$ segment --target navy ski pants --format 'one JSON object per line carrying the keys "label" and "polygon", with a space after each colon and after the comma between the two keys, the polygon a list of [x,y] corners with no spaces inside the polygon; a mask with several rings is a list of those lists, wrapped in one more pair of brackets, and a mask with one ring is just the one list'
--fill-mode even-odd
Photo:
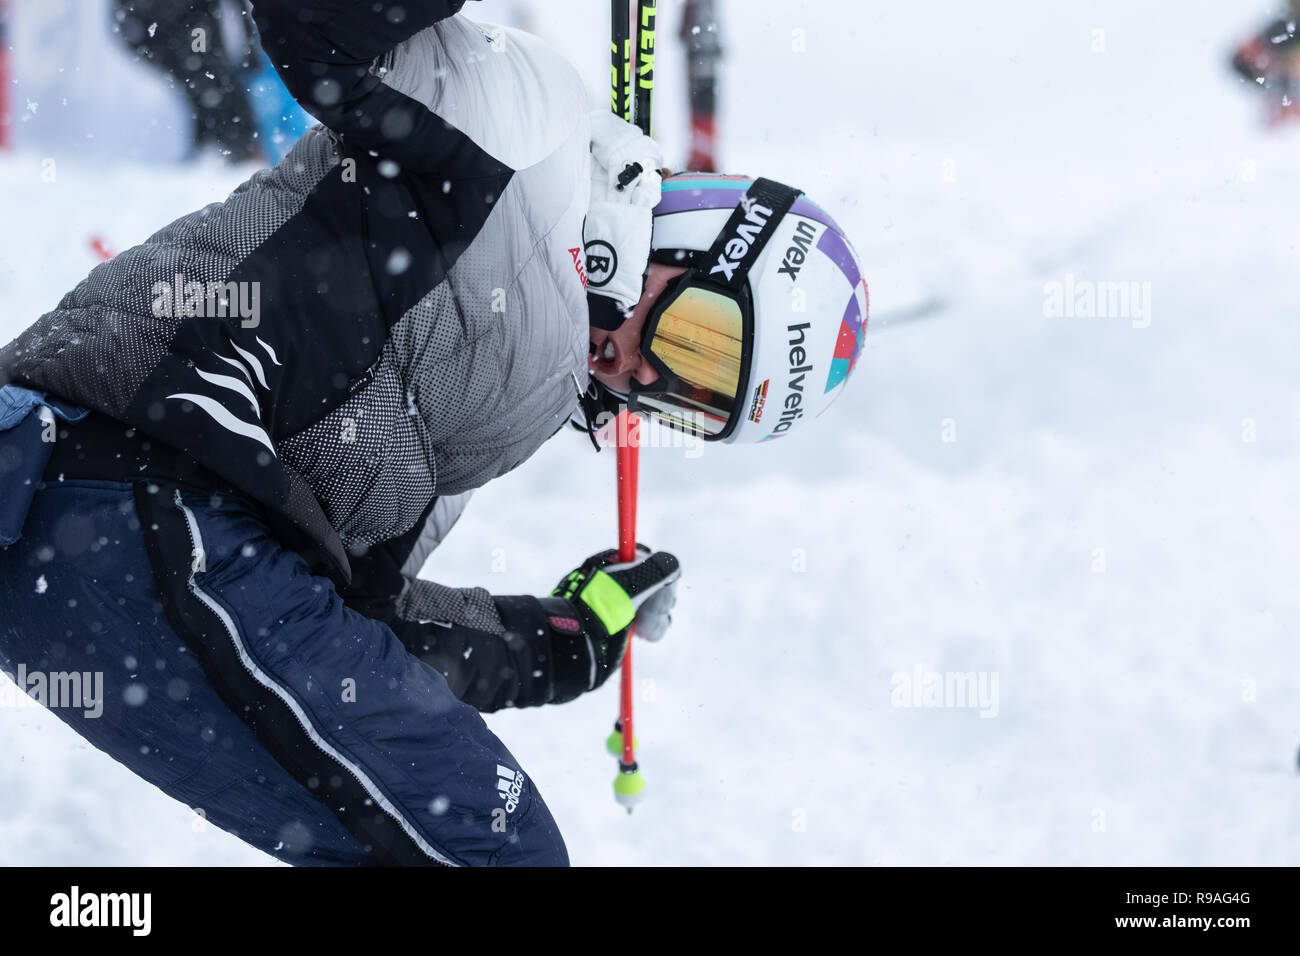
{"label": "navy ski pants", "polygon": [[[535,786],[476,710],[453,697],[440,673],[409,654],[388,627],[345,606],[329,580],[312,574],[303,559],[271,538],[257,508],[239,497],[152,481],[51,481],[34,494],[17,542],[0,549],[0,663],[7,672],[103,672],[103,714],[89,717],[78,707],[53,711],[82,737],[214,824],[276,857],[297,864],[512,864],[565,865],[568,857],[557,827]],[[0,498],[24,494],[15,477],[0,471]]]}

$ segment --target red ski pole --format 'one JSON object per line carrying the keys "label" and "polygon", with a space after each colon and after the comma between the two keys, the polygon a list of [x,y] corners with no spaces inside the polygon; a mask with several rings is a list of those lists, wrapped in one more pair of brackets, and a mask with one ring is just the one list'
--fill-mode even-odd
{"label": "red ski pole", "polygon": [[[611,104],[615,113],[631,120],[648,136],[650,132],[654,75],[656,0],[636,0],[636,44],[634,53],[631,41],[631,10],[629,0],[612,0],[611,49]],[[633,627],[629,627],[627,644],[622,662],[619,718],[607,742],[607,749],[619,758],[619,772],[614,782],[615,799],[630,812],[643,795],[646,786],[635,761],[637,742],[634,732],[632,650]],[[636,559],[636,512],[640,433],[640,419],[624,408],[617,419],[617,455],[619,542],[618,554],[620,562],[630,562]]]}
{"label": "red ski pole", "polygon": [[[630,562],[636,559],[636,520],[640,433],[640,420],[624,408],[619,414],[617,425],[618,444],[617,451],[618,516],[619,534],[618,558],[620,562]],[[619,757],[619,773],[614,782],[615,799],[630,812],[644,793],[645,784],[635,760],[636,740],[634,728],[633,703],[634,690],[632,657],[633,625],[629,630],[627,644],[622,661],[619,718],[610,743]]]}

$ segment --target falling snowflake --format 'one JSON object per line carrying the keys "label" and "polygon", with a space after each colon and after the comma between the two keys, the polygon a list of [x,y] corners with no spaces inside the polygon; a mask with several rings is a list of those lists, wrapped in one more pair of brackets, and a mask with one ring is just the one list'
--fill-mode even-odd
{"label": "falling snowflake", "polygon": [[49,586],[44,575],[40,575],[36,581],[35,592],[37,594],[44,594]]}
{"label": "falling snowflake", "polygon": [[403,247],[396,247],[387,259],[386,268],[390,275],[399,275],[405,272],[409,267],[411,263],[412,257],[409,251]]}

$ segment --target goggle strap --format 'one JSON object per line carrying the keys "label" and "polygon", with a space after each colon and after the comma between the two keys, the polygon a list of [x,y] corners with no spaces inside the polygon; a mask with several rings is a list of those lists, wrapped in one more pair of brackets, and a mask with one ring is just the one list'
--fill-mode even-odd
{"label": "goggle strap", "polygon": [[[751,185],[733,211],[702,263],[697,266],[698,273],[708,281],[737,293],[744,286],[750,271],[783,218],[803,191],[765,178],[758,178]],[[741,253],[738,259],[733,254],[739,249]]]}

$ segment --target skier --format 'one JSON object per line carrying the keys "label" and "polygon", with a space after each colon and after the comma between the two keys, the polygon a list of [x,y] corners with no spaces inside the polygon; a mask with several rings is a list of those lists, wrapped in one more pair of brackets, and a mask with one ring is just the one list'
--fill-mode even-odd
{"label": "skier", "polygon": [[1239,76],[1259,89],[1265,98],[1265,122],[1267,126],[1277,126],[1300,117],[1300,108],[1296,102],[1300,94],[1300,38],[1297,34],[1297,22],[1300,18],[1300,0],[1289,0],[1287,17],[1270,21],[1264,28],[1236,49],[1231,59],[1231,66]]}
{"label": "skier", "polygon": [[182,3],[175,0],[114,0],[115,34],[143,61],[168,74],[186,96],[193,118],[193,144],[196,152],[209,147],[233,163],[257,157],[256,126],[248,96],[239,81],[237,57],[227,50],[226,34],[222,29],[223,15],[227,14],[219,0],[196,0]]}
{"label": "skier", "polygon": [[209,149],[231,163],[257,159],[264,154],[271,162],[281,159],[308,124],[305,115],[289,95],[258,47],[244,3],[228,0],[115,0],[114,31],[140,60],[161,70],[185,94],[194,120],[192,142],[195,155]]}
{"label": "skier", "polygon": [[9,672],[103,671],[103,715],[55,711],[85,739],[221,828],[292,864],[565,864],[567,849],[538,789],[479,713],[568,701],[599,686],[618,667],[631,627],[648,640],[664,636],[680,571],[673,555],[642,548],[628,565],[603,552],[583,562],[548,596],[495,596],[480,588],[452,589],[416,576],[476,488],[519,465],[577,412],[590,430],[601,411],[623,402],[713,442],[780,440],[838,396],[864,345],[867,285],[841,229],[798,191],[767,180],[706,174],[660,178],[658,146],[628,123],[588,108],[581,78],[534,36],[482,27],[458,13],[463,0],[355,4],[349,0],[259,0],[254,7],[264,45],[292,93],[320,119],[281,163],[100,266],[0,353],[0,661]]}

